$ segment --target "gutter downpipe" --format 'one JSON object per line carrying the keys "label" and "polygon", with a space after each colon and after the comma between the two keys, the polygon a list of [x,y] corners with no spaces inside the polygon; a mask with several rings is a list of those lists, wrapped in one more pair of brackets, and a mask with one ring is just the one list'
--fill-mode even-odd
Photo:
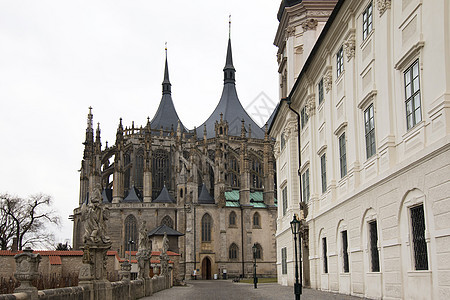
{"label": "gutter downpipe", "polygon": [[[304,206],[302,196],[302,191],[301,172],[300,174],[301,166],[301,141],[300,134],[301,130],[300,125],[300,114],[291,107],[292,101],[290,96],[287,97],[280,100],[284,101],[283,100],[288,104],[288,108],[294,113],[296,114],[297,118],[297,132],[298,154],[298,166],[299,186],[300,190],[299,193],[299,197],[300,203],[299,201],[300,211],[304,210]],[[302,284],[303,280],[302,275],[303,262],[302,259],[302,239],[300,234],[299,239],[299,248],[300,260],[299,258],[300,264],[300,294],[302,294]],[[299,218],[300,220],[300,215]]]}

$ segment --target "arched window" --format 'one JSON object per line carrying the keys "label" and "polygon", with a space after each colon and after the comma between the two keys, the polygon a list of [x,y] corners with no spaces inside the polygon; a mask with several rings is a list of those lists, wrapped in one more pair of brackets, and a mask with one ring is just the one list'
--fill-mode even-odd
{"label": "arched window", "polygon": [[233,210],[229,215],[229,226],[236,226],[236,214]]}
{"label": "arched window", "polygon": [[160,193],[165,184],[169,190],[170,188],[170,163],[169,154],[166,150],[158,149],[153,152],[152,165],[152,195],[153,199],[156,199]]}
{"label": "arched window", "polygon": [[254,244],[256,245],[256,250],[254,254],[256,259],[262,259],[263,257],[262,246],[258,243]]}
{"label": "arched window", "polygon": [[239,181],[240,175],[239,160],[232,155],[229,156],[228,165],[228,169],[227,171],[228,175],[227,177],[229,186],[232,188],[239,188],[240,184],[240,179]]}
{"label": "arched window", "polygon": [[162,219],[161,224],[161,225],[165,225],[173,229],[174,229],[174,226],[172,218],[169,216],[167,215]]}
{"label": "arched window", "polygon": [[233,242],[229,248],[229,259],[237,259],[238,253],[238,246],[234,243]]}
{"label": "arched window", "polygon": [[251,160],[251,169],[250,173],[251,179],[251,187],[255,189],[261,189],[263,186],[263,168],[261,163],[256,157],[252,157]]}
{"label": "arched window", "polygon": [[212,220],[211,216],[209,214],[205,214],[202,218],[201,224],[202,228],[202,242],[210,242],[211,240],[211,236]]}
{"label": "arched window", "polygon": [[[125,234],[124,247],[125,251],[129,251],[131,248],[131,251],[136,251],[137,247],[138,238],[137,233],[137,221],[136,219],[133,215],[129,215],[125,220]],[[131,239],[134,243],[130,246],[129,242]]]}
{"label": "arched window", "polygon": [[260,215],[258,212],[255,212],[253,216],[253,227],[256,228],[261,228],[261,224]]}
{"label": "arched window", "polygon": [[135,177],[135,186],[142,191],[143,187],[143,182],[144,162],[144,154],[142,149],[140,149],[137,154],[136,157]]}

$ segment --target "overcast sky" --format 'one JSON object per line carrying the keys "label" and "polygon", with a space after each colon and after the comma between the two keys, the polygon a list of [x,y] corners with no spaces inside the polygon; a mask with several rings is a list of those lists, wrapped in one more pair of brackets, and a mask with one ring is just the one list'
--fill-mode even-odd
{"label": "overcast sky", "polygon": [[214,109],[220,98],[223,85],[223,75],[228,37],[228,15],[232,14],[231,36],[238,94],[243,106],[252,112],[254,120],[261,125],[266,117],[253,114],[265,104],[271,106],[278,101],[278,78],[275,47],[273,42],[278,24],[276,16],[280,1],[274,0],[185,1],[122,1],[0,0],[0,121],[1,131],[0,164],[0,193],[6,192],[24,197],[41,192],[52,196],[62,219],[62,227],[53,229],[59,242],[72,237],[72,223],[68,218],[78,204],[79,190],[79,170],[82,157],[88,107],[93,106],[94,123],[100,122],[103,148],[106,140],[112,145],[119,120],[122,116],[124,126],[130,126],[133,120],[136,126],[145,125],[147,117],[152,118],[160,102],[164,63],[164,44],[168,42],[168,58],[173,101],[183,124],[190,129],[203,123]]}

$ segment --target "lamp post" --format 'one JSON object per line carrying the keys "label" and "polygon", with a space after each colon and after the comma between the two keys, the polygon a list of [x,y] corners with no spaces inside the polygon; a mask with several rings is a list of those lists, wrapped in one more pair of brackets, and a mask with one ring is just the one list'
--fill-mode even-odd
{"label": "lamp post", "polygon": [[131,265],[131,245],[135,243],[131,238],[128,243],[129,245],[129,262]]}
{"label": "lamp post", "polygon": [[[293,220],[290,223],[292,232],[294,236],[295,260],[295,278],[296,280],[294,286],[294,290],[295,298],[296,300],[300,300],[301,290],[301,277],[300,280],[300,284],[299,281],[298,263],[297,250],[297,237],[300,233],[300,228],[301,222],[297,219],[297,215],[294,214]],[[300,264],[301,262],[301,256],[300,258]]]}
{"label": "lamp post", "polygon": [[253,275],[254,287],[256,290],[257,286],[258,279],[256,275],[256,257],[257,247],[256,242],[252,247],[253,253],[253,257],[254,261],[253,265],[254,273]]}

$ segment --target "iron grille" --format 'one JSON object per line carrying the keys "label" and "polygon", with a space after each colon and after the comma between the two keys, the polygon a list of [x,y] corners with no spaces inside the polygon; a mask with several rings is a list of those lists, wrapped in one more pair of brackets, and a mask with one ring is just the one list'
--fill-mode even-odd
{"label": "iron grille", "polygon": [[413,244],[414,248],[415,270],[428,270],[427,245],[425,239],[425,225],[423,205],[422,203],[421,205],[411,208],[411,220],[412,224]]}

